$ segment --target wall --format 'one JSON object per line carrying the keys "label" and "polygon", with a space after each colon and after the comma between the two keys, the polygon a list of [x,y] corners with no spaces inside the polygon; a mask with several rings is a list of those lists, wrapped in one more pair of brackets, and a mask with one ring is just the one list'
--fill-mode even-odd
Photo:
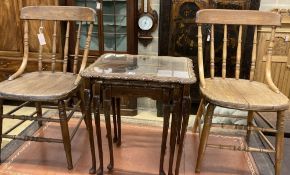
{"label": "wall", "polygon": [[278,8],[282,9],[280,8],[289,9],[290,7],[290,1],[288,0],[261,0],[260,10],[263,11],[270,11],[274,8]]}

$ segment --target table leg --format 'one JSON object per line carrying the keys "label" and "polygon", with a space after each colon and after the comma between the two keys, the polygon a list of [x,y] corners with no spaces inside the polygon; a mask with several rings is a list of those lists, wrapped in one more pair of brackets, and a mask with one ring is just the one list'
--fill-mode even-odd
{"label": "table leg", "polygon": [[172,118],[171,127],[170,144],[170,149],[169,166],[168,175],[173,175],[172,171],[173,167],[174,158],[175,152],[176,143],[179,136],[179,133],[178,133],[181,127],[178,126],[180,122],[181,124],[180,115],[180,96],[182,95],[179,89],[177,88],[175,88],[173,94],[173,105]]}
{"label": "table leg", "polygon": [[182,118],[179,113],[177,123],[177,139],[176,143],[179,144],[180,142],[181,127],[182,123]]}
{"label": "table leg", "polygon": [[93,106],[94,110],[95,124],[97,140],[98,145],[99,163],[99,167],[97,171],[97,175],[102,175],[103,173],[103,158],[102,141],[101,131],[100,120],[100,98],[99,94],[98,94],[93,97]]}
{"label": "table leg", "polygon": [[120,105],[120,100],[121,100],[120,98],[116,98],[117,115],[117,122],[118,128],[117,126],[118,130],[118,137],[117,146],[121,146],[122,141],[121,136],[121,120]]}
{"label": "table leg", "polygon": [[112,170],[114,166],[113,148],[113,147],[111,131],[110,111],[111,101],[111,87],[109,86],[105,86],[103,90],[104,106],[105,121],[106,123],[107,136],[109,148],[110,156],[110,162],[108,166],[107,165],[108,170]]}
{"label": "table leg", "polygon": [[[95,174],[96,172],[96,164],[95,149],[94,144],[93,131],[92,122],[91,109],[90,104],[91,106],[91,91],[89,89],[85,89],[84,92],[84,105],[82,101],[81,100],[81,105],[84,111],[83,110],[85,116],[84,120],[85,120],[89,136],[90,145],[92,160],[92,166],[89,172],[91,174]],[[81,98],[81,95],[78,96]]]}
{"label": "table leg", "polygon": [[116,143],[117,143],[118,139],[117,128],[116,111],[116,105],[115,101],[116,103],[116,98],[112,97],[111,105],[113,118],[113,122],[114,128],[113,127],[114,131],[114,135],[113,142]]}
{"label": "table leg", "polygon": [[162,138],[161,149],[160,162],[160,166],[159,173],[160,175],[164,175],[167,173],[165,173],[163,165],[164,165],[164,160],[166,148],[167,137],[168,133],[169,122],[170,114],[170,90],[168,89],[164,89],[163,92],[163,126],[163,131]]}
{"label": "table leg", "polygon": [[183,118],[182,123],[182,127],[181,131],[180,140],[178,151],[175,170],[175,175],[178,175],[179,173],[179,169],[182,155],[183,149],[184,140],[187,128],[189,118],[190,104],[190,98],[188,97],[184,97],[182,103],[182,116]]}

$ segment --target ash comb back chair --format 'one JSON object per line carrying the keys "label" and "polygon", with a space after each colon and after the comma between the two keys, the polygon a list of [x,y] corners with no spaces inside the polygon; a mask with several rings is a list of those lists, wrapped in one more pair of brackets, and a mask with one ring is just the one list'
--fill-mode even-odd
{"label": "ash comb back chair", "polygon": [[[202,98],[198,112],[193,130],[195,133],[199,124],[205,104],[208,104],[205,116],[203,129],[201,133],[200,143],[198,153],[198,157],[195,171],[200,173],[201,164],[204,154],[206,146],[225,149],[228,148],[232,150],[264,152],[266,153],[275,152],[275,174],[280,175],[281,171],[281,163],[283,154],[284,136],[284,124],[285,112],[289,107],[289,101],[287,97],[282,94],[274,84],[271,77],[271,60],[276,27],[281,25],[281,18],[279,14],[268,12],[264,12],[245,10],[228,10],[209,9],[197,11],[196,22],[198,25],[198,61],[199,69],[200,87]],[[270,149],[261,149],[249,147],[238,148],[230,145],[207,145],[210,128],[212,124],[212,118],[215,106],[219,106],[223,107],[248,111],[247,126],[243,127],[247,132],[247,141],[252,131],[257,131],[261,134],[262,129],[276,133],[276,146],[271,145],[269,141],[265,141],[269,144]],[[266,68],[265,73],[267,84],[254,81],[255,64],[257,52],[257,31],[258,26],[268,26],[272,28],[271,36],[267,54]],[[249,80],[245,79],[240,79],[240,68],[242,41],[243,26],[254,26],[253,46],[250,71],[250,76]],[[235,78],[226,78],[227,56],[227,29],[228,25],[234,25],[239,26],[239,30],[235,71]],[[220,24],[224,26],[223,48],[222,65],[222,77],[215,77],[215,59],[214,28],[216,24]],[[252,122],[256,111],[268,111],[277,112],[277,120],[276,129],[261,128],[253,126]],[[211,25],[210,58],[210,78],[204,78],[203,53],[203,44],[202,27],[204,24]]]}
{"label": "ash comb back chair", "polygon": [[[93,166],[90,173],[95,173],[95,156],[91,118],[89,114],[84,114],[85,106],[81,92],[81,79],[78,73],[77,65],[80,58],[81,61],[80,72],[86,67],[91,40],[91,36],[96,15],[93,9],[84,7],[62,6],[30,6],[24,7],[21,11],[21,18],[24,22],[24,55],[22,63],[18,71],[11,76],[6,80],[0,83],[0,119],[1,143],[3,138],[18,139],[27,141],[50,142],[63,143],[67,161],[68,169],[73,169],[71,150],[71,141],[80,125],[81,121],[84,119],[89,133]],[[62,139],[48,138],[28,136],[22,136],[8,135],[8,133],[2,133],[3,118],[8,118],[24,120],[35,120],[41,125],[43,121],[52,122],[59,122],[61,127]],[[39,27],[39,32],[44,34],[48,43],[52,48],[51,53],[43,53],[47,46],[39,45],[38,64],[38,71],[29,73],[24,73],[27,64],[30,58],[29,53],[30,46],[29,42],[29,38],[37,37],[37,33],[29,32],[32,27]],[[12,100],[35,102],[37,107],[37,117],[20,115],[3,114],[3,101],[7,99]],[[77,34],[75,47],[73,73],[67,72],[69,43],[70,32],[73,32],[73,25],[77,26]],[[58,104],[59,118],[42,117],[41,102],[55,102]],[[70,119],[80,105],[82,116],[77,126],[70,136],[68,125]],[[81,29],[82,25],[89,25],[85,42],[86,41],[82,58],[79,55]],[[78,96],[78,101],[67,116],[66,109],[65,100]],[[62,24],[66,24],[66,32],[64,42],[64,47],[61,46],[61,41],[57,41],[59,35],[58,29]],[[43,61],[51,62],[51,71],[43,71]],[[63,48],[63,60],[56,60],[57,55],[56,51]],[[53,27],[50,33],[49,27],[51,23]],[[62,71],[56,71],[59,66]]]}

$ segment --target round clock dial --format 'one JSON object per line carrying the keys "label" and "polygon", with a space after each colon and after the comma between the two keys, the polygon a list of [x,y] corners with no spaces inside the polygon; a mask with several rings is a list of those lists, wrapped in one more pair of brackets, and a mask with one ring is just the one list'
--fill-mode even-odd
{"label": "round clock dial", "polygon": [[141,16],[138,21],[138,25],[141,30],[150,30],[153,26],[153,20],[150,16],[146,15],[142,16]]}

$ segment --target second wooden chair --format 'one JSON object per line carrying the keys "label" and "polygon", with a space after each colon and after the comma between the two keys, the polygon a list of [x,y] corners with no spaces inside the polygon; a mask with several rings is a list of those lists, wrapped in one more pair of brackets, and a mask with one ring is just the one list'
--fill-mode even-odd
{"label": "second wooden chair", "polygon": [[[283,155],[284,135],[284,124],[285,112],[289,107],[289,101],[287,97],[282,94],[274,84],[271,77],[271,61],[276,27],[281,25],[281,19],[279,14],[268,12],[264,12],[244,10],[228,10],[208,9],[197,12],[196,21],[198,25],[198,63],[199,69],[200,87],[202,98],[193,130],[196,131],[197,127],[200,123],[201,116],[206,105],[207,105],[203,128],[201,134],[198,156],[195,172],[200,172],[202,160],[204,156],[206,146],[217,148],[245,151],[251,151],[268,153],[275,152],[275,175],[281,175],[281,164]],[[269,144],[269,149],[255,148],[247,146],[245,147],[237,147],[229,145],[217,145],[207,144],[210,129],[212,122],[213,113],[216,106],[247,111],[248,111],[248,125],[243,128],[247,130],[247,138],[249,138],[251,131],[257,131],[262,134],[261,130],[265,130],[276,133],[276,144],[275,148],[269,141],[265,142]],[[269,26],[272,32],[269,44],[267,58],[265,73],[267,84],[254,81],[255,64],[257,53],[257,40],[258,26]],[[246,26],[253,26],[254,30],[253,45],[249,80],[244,79],[240,79],[241,56],[243,32]],[[233,25],[237,26],[239,31],[238,38],[235,71],[235,78],[226,78],[227,72],[227,55],[228,35],[227,31],[229,25]],[[222,77],[216,77],[215,60],[215,33],[215,25],[223,25],[224,29],[223,41],[222,70]],[[265,111],[277,112],[277,129],[272,129],[260,128],[253,125],[254,112]],[[202,27],[204,24],[210,27],[210,78],[205,78],[204,74],[203,55],[203,36]]]}

